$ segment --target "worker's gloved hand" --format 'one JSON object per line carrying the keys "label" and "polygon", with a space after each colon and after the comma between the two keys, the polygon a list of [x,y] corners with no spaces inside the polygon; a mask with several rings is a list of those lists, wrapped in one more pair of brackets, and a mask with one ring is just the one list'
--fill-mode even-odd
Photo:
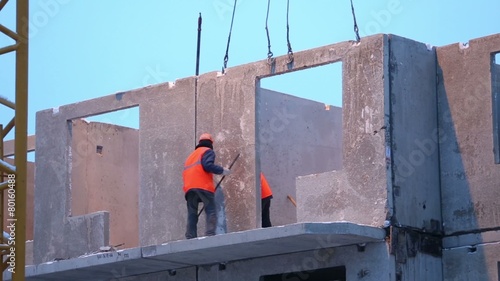
{"label": "worker's gloved hand", "polygon": [[223,172],[222,175],[227,176],[225,175],[230,175],[231,173],[231,171],[229,169],[225,168],[223,168]]}

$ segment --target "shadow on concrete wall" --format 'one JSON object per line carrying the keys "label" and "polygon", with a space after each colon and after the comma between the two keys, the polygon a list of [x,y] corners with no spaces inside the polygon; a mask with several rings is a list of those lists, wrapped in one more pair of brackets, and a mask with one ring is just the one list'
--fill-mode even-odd
{"label": "shadow on concrete wall", "polygon": [[[456,128],[462,128],[467,125],[467,115],[473,112],[472,108],[477,108],[479,100],[475,100],[470,103],[471,99],[459,100],[451,95],[456,94],[446,88],[443,76],[443,70],[438,64],[437,68],[438,80],[438,126],[440,131],[439,138],[441,199],[443,228],[443,280],[470,280],[463,272],[475,272],[482,274],[488,272],[486,258],[483,252],[473,246],[465,248],[454,240],[455,236],[477,232],[481,228],[478,222],[475,203],[471,189],[470,178],[471,168],[465,166],[463,155],[471,153],[477,147],[464,147],[464,138],[468,138],[467,133],[462,131],[459,137]],[[479,234],[474,243],[479,245],[483,242]],[[460,105],[464,105],[461,110],[456,110]],[[451,103],[455,104],[454,108],[449,107]],[[463,249],[453,249],[459,246]],[[453,101],[449,102],[451,97]]]}

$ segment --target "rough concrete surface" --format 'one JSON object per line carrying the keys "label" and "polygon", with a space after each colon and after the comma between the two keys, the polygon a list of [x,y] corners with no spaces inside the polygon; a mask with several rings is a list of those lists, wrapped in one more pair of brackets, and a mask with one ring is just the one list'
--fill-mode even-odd
{"label": "rough concrete surface", "polygon": [[[207,268],[200,268],[200,280],[206,281],[213,280],[225,281],[240,280],[260,280],[259,278],[266,275],[283,274],[279,280],[314,280],[310,278],[316,269],[345,266],[346,272],[346,280],[367,280],[371,281],[390,280],[396,280],[394,270],[392,257],[388,254],[386,246],[382,243],[368,243],[362,252],[355,246],[348,246],[333,248],[326,247],[312,251],[308,251],[299,253],[294,253],[282,256],[274,256],[227,263],[225,270],[221,271],[217,265]],[[298,274],[290,274],[293,272],[298,272]]]}
{"label": "rough concrete surface", "polygon": [[140,245],[152,245],[174,240],[184,239],[187,216],[186,205],[182,188],[182,173],[185,160],[194,148],[195,141],[194,124],[194,101],[195,79],[190,78],[175,81],[175,85],[160,88],[158,93],[141,103],[140,108],[140,169],[139,218]]}
{"label": "rough concrete surface", "polygon": [[464,232],[500,226],[500,205],[497,199],[500,198],[500,166],[494,162],[492,127],[492,88],[491,73],[492,53],[500,51],[500,34],[469,41],[469,45],[455,44],[437,48],[438,78],[439,126],[442,130],[440,138],[441,190],[444,229],[447,234],[457,232]]}
{"label": "rough concrete surface", "polygon": [[197,135],[207,132],[214,136],[214,148],[217,157],[216,162],[224,167],[228,167],[237,154],[241,153],[240,158],[233,168],[233,173],[224,180],[227,217],[227,228],[229,232],[253,229],[256,225],[255,172],[255,74],[243,68],[236,68],[226,75],[217,77],[215,72],[205,74],[200,76],[198,83],[198,89],[196,119],[196,131]]}
{"label": "rough concrete surface", "polygon": [[473,245],[469,247],[461,247],[443,250],[443,281],[459,281],[482,280],[494,281],[498,280],[498,262],[500,261],[498,253],[500,253],[500,245],[497,240],[497,243]]}
{"label": "rough concrete surface", "polygon": [[391,136],[390,142],[393,179],[391,188],[394,202],[394,214],[392,218],[394,223],[437,233],[441,232],[441,215],[439,177],[439,138],[437,114],[436,77],[436,67],[435,50],[421,43],[400,37],[390,35],[390,58],[389,62],[390,86],[390,93],[388,97],[390,101],[390,126],[385,132]]}
{"label": "rough concrete surface", "polygon": [[[492,96],[493,108],[492,106],[493,114],[493,135],[495,159],[495,164],[500,164],[500,59],[498,60],[493,59],[491,67],[492,91]],[[495,56],[500,57],[498,54]]]}
{"label": "rough concrete surface", "polygon": [[[322,263],[338,259],[339,255],[345,257],[337,260],[336,264],[345,264],[344,259],[355,256],[337,247],[359,244],[366,245],[366,252],[359,253],[361,260],[360,266],[370,266],[374,264],[388,268],[386,272],[371,271],[374,277],[390,273],[390,263],[382,263],[391,259],[387,254],[387,249],[384,242],[385,230],[376,228],[347,223],[305,223],[262,229],[257,229],[217,236],[172,242],[160,245],[129,249],[113,252],[98,253],[79,258],[45,263],[27,267],[26,274],[28,280],[102,280],[147,274],[163,271],[168,276],[167,269],[180,269],[192,266],[199,266],[199,276],[205,276],[203,280],[214,280],[212,273],[201,270],[221,262],[226,262],[230,263],[239,260],[247,260],[252,263],[258,257],[277,255],[273,260],[278,261],[284,259],[278,255],[299,252],[311,252],[304,255],[299,254],[298,258],[305,258],[309,259],[301,265],[300,260],[292,258],[297,263],[299,272],[305,268],[314,269]],[[247,273],[236,271],[232,273],[233,280],[243,274],[265,272],[273,273],[278,267],[268,267],[262,266],[263,271],[255,270]],[[378,259],[371,259],[368,251],[373,251],[385,257]],[[312,265],[308,262],[312,258],[318,259]],[[355,252],[356,247],[352,246],[350,251]],[[349,270],[351,276],[357,272]],[[279,262],[283,267],[287,263]],[[140,276],[138,280],[147,280]],[[190,276],[190,271],[184,271]],[[363,265],[365,260],[368,265]]]}
{"label": "rough concrete surface", "polygon": [[273,192],[273,197],[270,210],[271,214],[271,221],[273,225],[283,225],[297,222],[296,208],[286,196],[301,200],[296,195],[295,177],[299,176],[341,169],[342,165],[342,109],[331,106],[327,107],[322,103],[304,99],[266,89],[260,88],[257,92],[257,137],[260,142],[260,169],[264,174]]}
{"label": "rough concrete surface", "polygon": [[343,65],[343,103],[342,107],[343,127],[343,139],[342,170],[315,175],[302,177],[297,181],[297,215],[298,221],[340,221],[345,220],[357,223],[375,226],[383,225],[387,210],[387,182],[385,176],[385,137],[382,129],[384,125],[384,98],[387,90],[384,86],[384,79],[387,75],[388,68],[385,64],[388,47],[387,36],[374,36],[368,38],[361,44],[350,49],[342,59]]}
{"label": "rough concrete surface", "polygon": [[[89,251],[88,246],[97,247],[89,250],[96,250],[100,246],[106,246],[109,242],[109,229],[103,228],[101,224],[96,224],[97,228],[93,229],[87,229],[87,223],[95,220],[95,215],[100,216],[99,221],[106,222],[107,212],[101,212],[94,215],[85,215],[85,219],[71,216],[71,170],[79,168],[72,163],[71,139],[71,120],[137,106],[141,100],[147,100],[159,94],[166,84],[161,84],[156,86],[120,93],[60,107],[37,112],[36,125],[36,156],[34,214],[34,260],[35,264],[52,260],[56,258],[67,258],[80,255]],[[82,240],[89,242],[84,247],[77,249],[75,245],[79,245]],[[101,239],[95,241],[91,239]]]}
{"label": "rough concrete surface", "polygon": [[[269,148],[262,136],[261,117],[272,125],[272,106],[264,111],[260,79],[288,72],[287,56],[277,57],[274,69],[265,60],[231,68],[223,75],[213,72],[176,81],[38,112],[37,121],[34,220],[34,262],[39,265],[26,268],[31,280],[107,280],[135,275],[139,281],[146,273],[150,279],[182,280],[198,276],[199,280],[217,280],[256,279],[263,275],[345,265],[348,280],[440,280],[441,269],[445,280],[494,280],[499,258],[497,230],[500,224],[499,184],[500,166],[495,164],[492,101],[496,69],[492,64],[492,53],[500,52],[500,34],[469,41],[468,46],[456,44],[429,50],[425,45],[392,35],[377,35],[364,38],[360,43],[350,41],[294,53],[293,71],[342,61],[343,72],[342,137],[341,145],[324,143],[330,136],[321,134],[322,113],[302,104],[296,112],[300,117],[294,126],[308,125],[307,116],[316,114],[321,120],[304,142],[321,146],[325,155],[341,147],[342,159],[312,159],[316,152],[306,149],[295,152],[312,158],[286,155],[278,147]],[[52,263],[38,264],[58,258],[71,258],[109,244],[109,210],[88,214],[91,208],[81,211],[82,216],[74,216],[71,173],[84,164],[76,164],[71,143],[76,133],[72,128],[72,120],[139,105],[140,116],[138,176],[139,180],[138,220],[139,248]],[[227,167],[237,153],[241,154],[223,188],[228,234],[185,240],[186,208],[182,190],[182,170],[185,159],[193,150],[199,135],[205,131],[214,135],[217,163]],[[277,168],[268,163],[285,160],[288,171],[302,170],[295,163],[311,163],[313,174],[299,177],[296,182],[297,222],[327,222],[303,223],[260,229],[260,199],[258,172]],[[447,247],[442,257],[429,255],[411,243],[394,244],[395,250],[405,252],[404,259],[389,251],[384,240],[386,233],[380,226],[389,222],[404,228],[439,234],[441,215]],[[273,217],[290,211],[290,202],[277,201],[294,189],[288,186],[283,190],[279,187]],[[294,219],[293,212],[275,222],[285,224]],[[330,249],[335,253],[318,262],[317,256]],[[333,171],[318,170],[341,163],[341,169]],[[169,275],[167,269],[180,269],[178,276]],[[281,106],[279,99],[267,101],[269,105]],[[219,270],[219,262],[228,262],[225,270]],[[439,159],[435,147],[432,142],[439,144]],[[204,228],[201,217],[199,230]]]}

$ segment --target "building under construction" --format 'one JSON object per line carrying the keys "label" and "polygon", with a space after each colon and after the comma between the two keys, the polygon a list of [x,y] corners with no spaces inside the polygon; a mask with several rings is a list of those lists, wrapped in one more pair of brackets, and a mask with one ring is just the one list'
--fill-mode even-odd
{"label": "building under construction", "polygon": [[[379,34],[356,41],[344,42],[295,53],[292,60],[287,56],[277,57],[271,64],[266,60],[229,68],[224,73],[213,72],[41,111],[36,114],[36,136],[28,137],[28,149],[36,151],[36,162],[28,165],[28,193],[26,238],[26,280],[253,280],[257,281],[288,280],[342,281],[500,280],[500,62],[495,62],[495,54],[500,52],[500,34],[440,47],[435,47],[393,35]],[[218,164],[228,165],[239,152],[240,156],[219,192],[218,235],[185,240],[186,202],[181,188],[184,159],[191,153],[199,135],[204,132],[213,133]],[[261,88],[260,79],[333,63],[342,63],[342,107],[336,107]],[[139,129],[88,121],[86,117],[138,106],[140,116]],[[264,171],[274,192],[271,210],[273,227],[261,228],[260,187],[259,173]],[[13,154],[12,143],[5,143],[5,156]],[[3,277],[8,280],[11,276],[6,270]]]}

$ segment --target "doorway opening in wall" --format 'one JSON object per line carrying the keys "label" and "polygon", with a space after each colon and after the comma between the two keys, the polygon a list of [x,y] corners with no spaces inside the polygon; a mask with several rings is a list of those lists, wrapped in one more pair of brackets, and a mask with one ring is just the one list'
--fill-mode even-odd
{"label": "doorway opening in wall", "polygon": [[134,107],[108,113],[70,120],[68,125],[71,137],[71,208],[72,216],[79,216],[101,211],[109,211],[109,241],[112,246],[121,245],[120,248],[131,248],[139,245],[138,208],[139,180],[139,107]]}
{"label": "doorway opening in wall", "polygon": [[329,172],[342,169],[342,62],[328,64],[264,78],[257,83],[256,120],[256,131],[261,171],[265,176],[273,192],[273,197],[270,210],[271,216],[271,222],[273,226],[297,223],[296,203],[300,198],[300,192],[296,184],[296,177]]}
{"label": "doorway opening in wall", "polygon": [[313,281],[346,281],[346,269],[345,266],[327,268],[312,270],[308,270],[271,275],[261,276],[259,281],[275,281],[290,280]]}
{"label": "doorway opening in wall", "polygon": [[491,75],[492,87],[492,101],[493,109],[492,107],[493,125],[494,154],[495,163],[500,165],[500,53],[495,53],[497,54],[492,54]]}

